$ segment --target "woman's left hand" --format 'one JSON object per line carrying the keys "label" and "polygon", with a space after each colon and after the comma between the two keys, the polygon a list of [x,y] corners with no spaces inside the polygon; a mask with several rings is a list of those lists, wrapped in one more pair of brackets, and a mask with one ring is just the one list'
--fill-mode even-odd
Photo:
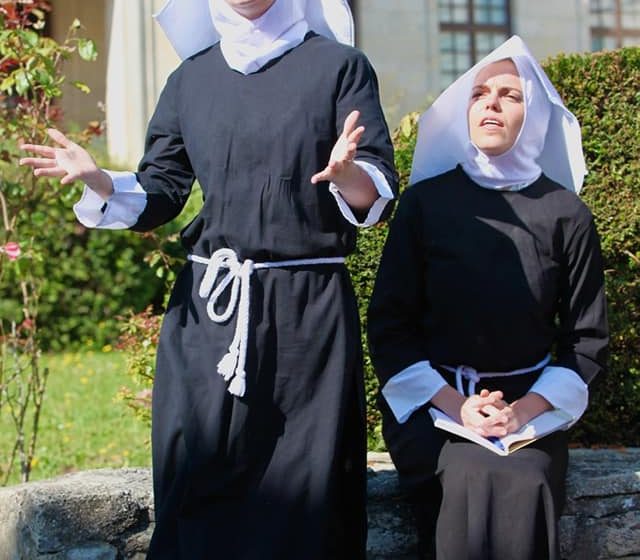
{"label": "woman's left hand", "polygon": [[329,162],[326,168],[312,176],[311,183],[316,184],[323,181],[330,181],[337,187],[342,197],[352,209],[359,211],[367,211],[380,196],[369,174],[358,166],[354,161],[359,142],[365,130],[364,126],[356,126],[360,115],[359,111],[354,110],[346,117],[342,133],[331,151]]}
{"label": "woman's left hand", "polygon": [[543,397],[537,393],[529,392],[520,399],[515,401],[501,410],[507,419],[504,425],[508,433],[512,433],[518,430],[532,419],[546,411],[553,409],[553,406]]}
{"label": "woman's left hand", "polygon": [[313,175],[310,181],[314,184],[323,181],[329,181],[339,186],[346,181],[348,182],[354,172],[359,171],[353,162],[359,142],[365,129],[364,126],[356,126],[360,115],[359,111],[354,110],[347,117],[345,121],[342,133],[338,139],[331,152],[329,161],[325,169]]}

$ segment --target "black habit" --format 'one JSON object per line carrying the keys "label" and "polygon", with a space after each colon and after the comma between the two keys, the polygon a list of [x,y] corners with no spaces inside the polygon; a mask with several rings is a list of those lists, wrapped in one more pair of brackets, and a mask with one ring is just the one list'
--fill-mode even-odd
{"label": "black habit", "polygon": [[[468,365],[480,372],[507,372],[536,365],[551,351],[552,365],[570,368],[588,384],[605,366],[608,341],[603,274],[599,243],[591,214],[577,196],[544,176],[520,191],[500,191],[479,187],[458,167],[442,175],[419,182],[403,193],[385,246],[369,311],[368,325],[372,359],[382,385],[410,365],[427,359],[454,388],[454,376],[440,366]],[[566,432],[557,432],[505,458],[434,427],[427,410],[429,403],[414,412],[406,423],[399,425],[382,396],[383,434],[400,476],[401,485],[413,504],[423,542],[429,541],[437,513],[437,560],[534,560],[559,558],[556,523],[563,507],[567,452]],[[539,376],[540,370],[523,375],[481,380],[476,389],[503,390],[508,403],[524,395]]]}
{"label": "black habit", "polygon": [[[223,325],[212,323],[198,291],[206,265],[188,262],[178,276],[162,326],[153,394],[152,442],[156,525],[148,557],[153,559],[312,560],[364,558],[366,530],[365,499],[366,448],[363,380],[357,305],[346,267],[336,264],[256,270],[251,278],[246,396],[232,397],[216,368],[234,336],[235,319]],[[344,257],[354,249],[357,229],[343,217],[326,183],[310,184],[311,176],[325,167],[348,114],[356,108],[361,112],[360,123],[366,127],[355,158],[376,165],[396,191],[392,146],[380,106],[376,77],[365,56],[357,50],[309,32],[303,43],[248,76],[228,68],[218,44],[184,61],[169,78],[149,126],[145,153],[137,175],[149,201],[133,230],[146,231],[174,218],[182,210],[196,177],[203,188],[204,208],[181,234],[186,252],[206,258],[220,248],[232,248],[240,258],[258,262],[320,257]]]}

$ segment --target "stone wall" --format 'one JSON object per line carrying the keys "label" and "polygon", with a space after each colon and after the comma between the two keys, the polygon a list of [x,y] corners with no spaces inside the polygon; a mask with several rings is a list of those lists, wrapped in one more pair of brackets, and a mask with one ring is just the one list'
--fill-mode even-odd
{"label": "stone wall", "polygon": [[[153,509],[150,471],[146,469],[109,469],[69,474],[55,479],[0,489],[0,560],[143,560],[153,526]],[[611,560],[619,558],[640,560],[640,449],[621,450],[571,450],[568,484],[568,503],[560,524],[563,559],[568,560]],[[415,539],[408,512],[399,494],[394,470],[386,454],[369,454],[369,527],[368,556],[370,560],[415,560]]]}

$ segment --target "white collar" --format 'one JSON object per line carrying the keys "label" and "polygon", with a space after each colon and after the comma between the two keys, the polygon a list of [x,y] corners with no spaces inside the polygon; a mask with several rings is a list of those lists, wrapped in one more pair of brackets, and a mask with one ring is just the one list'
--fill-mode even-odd
{"label": "white collar", "polygon": [[266,64],[302,42],[308,30],[308,25],[304,18],[304,10],[299,0],[276,0],[264,14],[255,20],[249,20],[239,14],[224,0],[210,0],[210,10],[214,26],[221,37],[220,45],[223,56],[230,67],[246,75],[257,71]]}
{"label": "white collar", "polygon": [[[209,0],[167,0],[162,8],[154,17],[165,33],[181,59],[185,59],[221,40],[220,34],[214,25],[213,14]],[[326,37],[348,45],[354,45],[354,21],[347,0],[294,0],[303,9],[303,18],[310,29]],[[273,7],[281,0],[277,0]]]}
{"label": "white collar", "polygon": [[[566,188],[578,193],[582,185],[586,169],[582,149],[580,127],[576,118],[564,105],[553,85],[519,36],[513,36],[463,75],[444,91],[421,117],[410,179],[411,184],[440,174],[461,164],[474,181],[487,188],[506,189],[518,189],[532,183],[543,173]],[[536,114],[535,119],[526,114],[522,130],[512,149],[500,156],[490,158],[477,150],[469,140],[466,110],[473,82],[478,71],[487,64],[510,57],[517,66],[525,91],[527,113]]]}

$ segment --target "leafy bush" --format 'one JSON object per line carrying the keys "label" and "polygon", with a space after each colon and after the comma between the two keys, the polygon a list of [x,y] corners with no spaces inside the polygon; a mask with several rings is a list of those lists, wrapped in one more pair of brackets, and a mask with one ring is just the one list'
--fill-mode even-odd
{"label": "leafy bush", "polygon": [[[57,228],[57,214],[65,195],[58,195],[48,181],[36,181],[28,169],[18,169],[19,146],[22,142],[42,143],[45,130],[60,116],[53,102],[62,94],[60,86],[64,80],[61,70],[62,62],[77,54],[88,60],[95,58],[95,47],[89,39],[78,37],[79,22],[73,22],[64,41],[60,44],[38,33],[44,27],[45,12],[51,8],[45,0],[33,0],[29,2],[0,2],[0,147],[0,314],[0,413],[11,420],[14,443],[0,455],[0,479],[5,484],[18,466],[22,481],[27,481],[32,467],[48,373],[40,363],[42,345],[40,309],[47,277],[44,266],[48,263],[55,264],[43,241]],[[84,84],[75,83],[79,89],[87,88]]]}
{"label": "leafy bush", "polygon": [[609,371],[595,381],[591,388],[591,405],[585,416],[573,430],[573,437],[583,443],[640,445],[640,118],[640,48],[635,47],[588,55],[562,55],[546,61],[545,69],[569,108],[576,114],[582,126],[583,144],[589,172],[581,196],[594,213],[601,240],[605,262],[611,341],[611,355]]}

